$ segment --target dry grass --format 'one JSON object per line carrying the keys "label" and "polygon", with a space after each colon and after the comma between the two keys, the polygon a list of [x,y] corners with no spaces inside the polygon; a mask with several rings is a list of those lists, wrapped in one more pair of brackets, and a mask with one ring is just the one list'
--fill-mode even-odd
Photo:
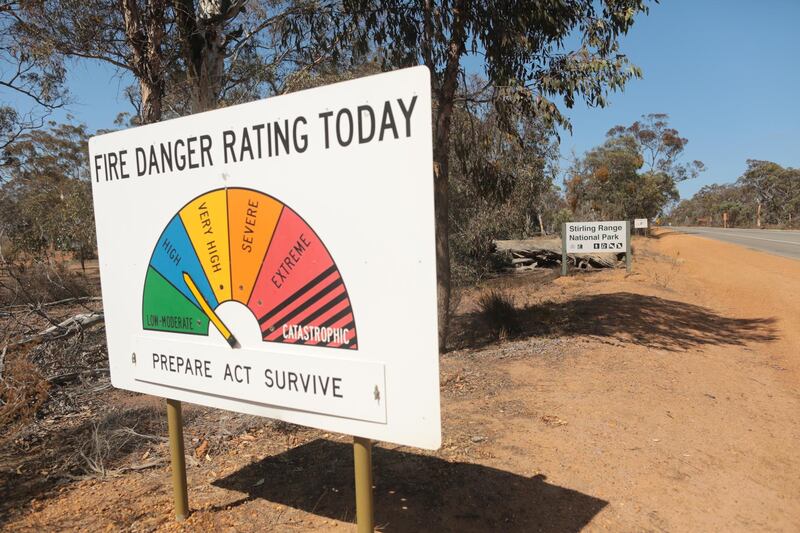
{"label": "dry grass", "polygon": [[35,305],[72,298],[78,298],[92,295],[94,291],[90,279],[82,272],[71,269],[68,262],[48,259],[29,261],[17,261],[0,263],[0,306],[25,305]]}
{"label": "dry grass", "polygon": [[502,340],[519,332],[521,329],[518,310],[514,302],[513,296],[505,292],[498,290],[491,290],[479,296],[477,302],[478,312],[477,314],[479,321],[486,330],[488,334],[497,339]]}
{"label": "dry grass", "polygon": [[2,375],[0,379],[0,425],[6,435],[13,433],[14,429],[30,419],[47,399],[49,384],[43,377],[36,366],[28,360],[24,352],[13,350],[7,353]]}

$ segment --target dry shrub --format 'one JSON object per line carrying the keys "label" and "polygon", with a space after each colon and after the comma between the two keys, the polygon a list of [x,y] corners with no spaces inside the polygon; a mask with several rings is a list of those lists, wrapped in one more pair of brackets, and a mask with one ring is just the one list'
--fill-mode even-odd
{"label": "dry shrub", "polygon": [[35,365],[27,360],[25,353],[13,351],[7,354],[2,377],[0,381],[0,425],[5,435],[13,434],[12,428],[24,423],[34,415],[47,398],[49,384],[42,376]]}
{"label": "dry shrub", "polygon": [[85,297],[92,294],[92,286],[84,273],[70,269],[68,262],[47,259],[43,260],[24,261],[18,260],[3,264],[0,273],[0,284],[4,290],[1,300],[8,300],[3,304],[8,305],[30,304],[34,305],[71,298]]}
{"label": "dry shrub", "polygon": [[516,307],[512,296],[499,290],[492,290],[481,295],[477,300],[478,312],[478,317],[483,326],[492,337],[498,339],[504,339],[512,335],[517,334],[521,330],[519,313]]}
{"label": "dry shrub", "polygon": [[[79,434],[75,435],[72,447],[74,453],[65,463],[65,469],[76,470],[86,476],[105,476],[123,472],[132,455],[139,456],[142,450],[151,446],[165,443],[168,439],[161,435],[166,432],[163,415],[153,407],[118,413],[111,413],[100,419],[95,419]],[[149,464],[160,463],[162,458],[154,458]]]}

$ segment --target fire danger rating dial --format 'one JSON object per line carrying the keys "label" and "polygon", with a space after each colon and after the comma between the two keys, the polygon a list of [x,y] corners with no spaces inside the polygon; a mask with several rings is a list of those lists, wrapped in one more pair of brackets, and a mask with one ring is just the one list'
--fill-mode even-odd
{"label": "fire danger rating dial", "polygon": [[169,222],[156,243],[146,274],[142,308],[144,329],[208,336],[209,322],[234,346],[236,325],[223,323],[214,310],[224,302],[235,301],[245,305],[259,322],[263,341],[351,349],[358,348],[354,315],[344,282],[330,254],[315,232],[296,212],[273,197],[258,191],[242,188],[227,188],[206,192],[186,204]]}

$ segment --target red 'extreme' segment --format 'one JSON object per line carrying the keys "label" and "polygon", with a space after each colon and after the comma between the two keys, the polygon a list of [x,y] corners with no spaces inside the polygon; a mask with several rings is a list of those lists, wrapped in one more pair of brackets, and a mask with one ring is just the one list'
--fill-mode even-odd
{"label": "red 'extreme' segment", "polygon": [[285,207],[278,222],[248,305],[259,320],[264,341],[357,349],[357,343],[353,313],[342,278],[329,253],[314,231],[292,210]]}

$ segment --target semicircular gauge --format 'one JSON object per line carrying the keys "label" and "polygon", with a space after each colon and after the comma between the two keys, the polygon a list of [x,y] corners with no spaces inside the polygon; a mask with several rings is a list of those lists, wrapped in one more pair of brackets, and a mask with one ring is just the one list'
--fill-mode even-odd
{"label": "semicircular gauge", "polygon": [[270,342],[351,349],[358,349],[354,315],[344,281],[332,257],[313,229],[293,210],[275,198],[258,191],[242,188],[229,188],[209,191],[195,198],[178,211],[169,222],[156,243],[146,273],[142,309],[143,329],[184,334],[208,335],[209,327],[215,327],[231,342],[237,325],[222,324],[214,310],[224,302],[235,301],[247,306],[260,324],[262,340]]}

